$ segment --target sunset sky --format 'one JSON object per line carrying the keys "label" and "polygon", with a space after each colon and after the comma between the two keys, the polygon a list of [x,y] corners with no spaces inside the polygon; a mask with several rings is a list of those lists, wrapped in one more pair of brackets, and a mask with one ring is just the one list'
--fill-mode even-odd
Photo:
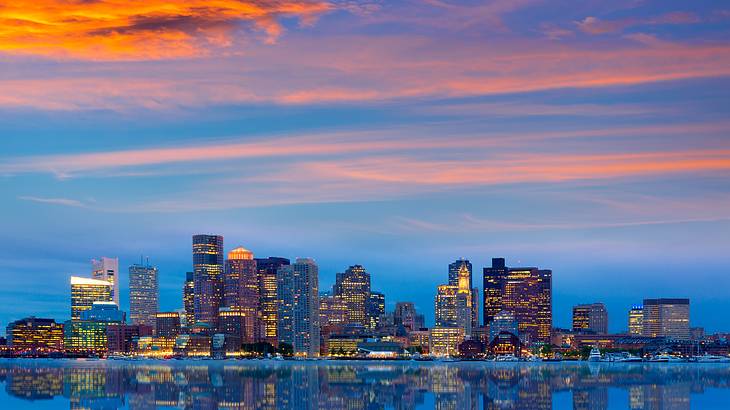
{"label": "sunset sky", "polygon": [[730,331],[730,90],[730,4],[721,1],[454,0],[329,0],[14,0],[0,5],[0,229],[0,327],[27,315],[69,318],[69,275],[89,275],[91,257],[120,257],[123,307],[127,311],[127,267],[144,255],[160,268],[161,309],[179,309],[185,272],[191,270],[191,234],[224,234],[227,250],[242,245],[258,256],[314,257],[320,265],[320,288],[330,288],[336,273],[353,264],[363,264],[372,275],[373,289],[385,292],[389,311],[396,301],[413,301],[432,323],[435,286],[447,281],[447,263],[463,256],[475,264],[474,280],[481,289],[481,268],[502,255],[510,266],[527,265],[553,269],[554,325],[568,327],[573,304],[600,301],[607,303],[611,331],[625,330],[627,310],[645,297],[690,297],[693,326]]}

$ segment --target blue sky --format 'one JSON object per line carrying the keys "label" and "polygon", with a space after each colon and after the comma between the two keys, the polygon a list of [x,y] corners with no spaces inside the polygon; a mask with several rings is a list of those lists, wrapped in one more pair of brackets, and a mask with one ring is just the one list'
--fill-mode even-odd
{"label": "blue sky", "polygon": [[[608,305],[611,331],[624,330],[628,308],[646,297],[691,297],[693,324],[713,331],[728,330],[730,239],[729,32],[730,12],[713,2],[560,2],[564,7],[539,1],[444,2],[236,2],[200,17],[190,10],[169,16],[166,6],[184,7],[184,1],[153,1],[146,10],[128,9],[113,21],[97,21],[89,7],[113,7],[107,0],[84,6],[45,0],[35,9],[21,0],[13,13],[0,10],[0,21],[21,16],[22,23],[0,33],[0,180],[2,184],[0,231],[1,324],[32,314],[67,319],[70,274],[88,275],[91,257],[120,256],[123,306],[126,310],[126,267],[144,254],[160,267],[161,308],[178,309],[184,273],[191,269],[191,234],[224,234],[227,250],[242,244],[259,256],[312,256],[320,263],[321,288],[330,287],[336,273],[355,263],[366,266],[391,309],[395,301],[412,301],[432,321],[434,288],[447,280],[447,263],[464,256],[474,263],[476,284],[481,284],[480,270],[494,257],[505,256],[510,264],[554,269],[554,324],[569,327],[571,305],[602,300]],[[84,24],[24,32],[32,22],[53,20],[53,9],[84,17]],[[153,14],[157,25],[139,24]]]}

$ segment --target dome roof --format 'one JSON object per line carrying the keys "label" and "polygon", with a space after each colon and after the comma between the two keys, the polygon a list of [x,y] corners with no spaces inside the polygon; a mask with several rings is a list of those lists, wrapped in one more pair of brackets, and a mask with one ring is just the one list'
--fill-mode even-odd
{"label": "dome roof", "polygon": [[238,247],[228,252],[228,260],[252,260],[254,256],[252,252],[242,247]]}

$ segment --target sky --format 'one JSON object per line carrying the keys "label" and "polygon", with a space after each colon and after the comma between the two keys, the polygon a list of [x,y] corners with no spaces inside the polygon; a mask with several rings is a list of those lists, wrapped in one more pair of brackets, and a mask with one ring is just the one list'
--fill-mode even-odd
{"label": "sky", "polygon": [[128,309],[127,267],[144,256],[160,268],[161,310],[179,309],[185,272],[191,270],[191,234],[222,234],[227,250],[243,245],[257,256],[314,257],[320,267],[320,288],[326,290],[347,266],[362,263],[371,274],[373,289],[385,292],[388,310],[398,301],[413,301],[431,324],[436,286],[447,281],[447,264],[463,256],[475,264],[474,281],[481,288],[481,269],[495,257],[506,257],[508,266],[535,266],[553,270],[554,325],[568,328],[574,303],[606,302],[611,332],[626,330],[627,309],[651,297],[691,297],[691,323],[711,331],[730,331],[730,326],[730,133],[730,4],[714,1],[479,0],[329,0],[16,0],[0,6],[0,279],[0,326],[29,315],[69,319],[70,275],[90,275],[92,257],[120,257],[122,309]]}

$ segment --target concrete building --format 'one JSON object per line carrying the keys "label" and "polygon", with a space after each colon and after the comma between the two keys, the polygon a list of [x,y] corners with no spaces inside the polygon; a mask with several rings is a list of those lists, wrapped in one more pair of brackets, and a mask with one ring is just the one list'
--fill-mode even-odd
{"label": "concrete building", "polygon": [[643,318],[644,314],[643,310],[643,306],[639,305],[638,306],[634,306],[629,310],[628,317],[628,331],[629,335],[637,336],[641,336],[643,333]]}
{"label": "concrete building", "polygon": [[294,264],[279,267],[277,274],[277,292],[279,301],[278,320],[278,335],[279,343],[287,343],[293,346],[294,354],[300,356],[315,357],[319,355],[320,334],[318,288],[318,267],[312,258],[298,258]]}
{"label": "concrete building", "polygon": [[155,328],[155,316],[159,309],[159,288],[158,269],[148,263],[144,264],[140,263],[129,266],[129,298],[130,318],[131,324],[144,325]]}
{"label": "concrete building", "polygon": [[101,257],[98,259],[92,259],[92,278],[94,279],[106,281],[112,284],[111,289],[112,301],[116,303],[119,307],[120,303],[119,294],[119,262],[118,258]]}
{"label": "concrete building", "polygon": [[599,334],[608,334],[608,314],[604,304],[602,303],[594,303],[578,305],[573,307],[572,326],[574,332],[589,332]]}
{"label": "concrete building", "polygon": [[689,299],[683,298],[662,298],[660,299],[644,299],[643,320],[643,336],[650,337],[665,337],[686,340],[690,340],[690,324],[689,313],[690,303]]}

